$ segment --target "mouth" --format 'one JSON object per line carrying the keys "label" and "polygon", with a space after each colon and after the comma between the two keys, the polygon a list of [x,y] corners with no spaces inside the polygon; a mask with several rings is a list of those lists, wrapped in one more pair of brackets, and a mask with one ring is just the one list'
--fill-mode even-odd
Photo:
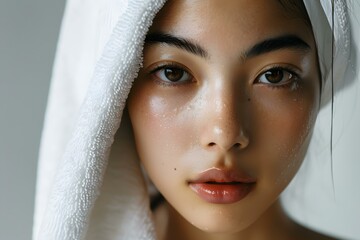
{"label": "mouth", "polygon": [[203,200],[210,203],[219,204],[229,204],[237,202],[245,198],[253,189],[256,183],[256,179],[252,178],[248,174],[242,173],[232,170],[225,170],[216,168],[212,168],[201,173],[198,178],[192,181],[189,181],[189,187]]}

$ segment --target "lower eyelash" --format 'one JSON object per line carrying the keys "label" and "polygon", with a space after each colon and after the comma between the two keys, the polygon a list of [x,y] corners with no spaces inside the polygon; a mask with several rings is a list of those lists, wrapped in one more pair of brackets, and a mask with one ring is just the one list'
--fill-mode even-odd
{"label": "lower eyelash", "polygon": [[300,80],[296,79],[295,80],[287,82],[288,83],[277,85],[273,85],[269,84],[266,86],[272,89],[289,88],[291,88],[291,90],[295,90],[298,89],[299,85],[299,81]]}

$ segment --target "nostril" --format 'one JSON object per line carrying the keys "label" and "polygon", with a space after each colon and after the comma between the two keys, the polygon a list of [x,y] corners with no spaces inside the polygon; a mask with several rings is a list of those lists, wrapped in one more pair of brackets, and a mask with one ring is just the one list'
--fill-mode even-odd
{"label": "nostril", "polygon": [[241,146],[240,143],[236,143],[235,145],[234,143],[234,148],[239,148]]}
{"label": "nostril", "polygon": [[213,142],[212,142],[207,145],[211,147],[217,145]]}

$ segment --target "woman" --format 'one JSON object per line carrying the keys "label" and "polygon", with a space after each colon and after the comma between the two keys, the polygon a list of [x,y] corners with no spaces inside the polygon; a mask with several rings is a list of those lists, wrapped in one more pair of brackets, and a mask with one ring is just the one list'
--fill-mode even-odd
{"label": "woman", "polygon": [[[146,3],[130,2],[127,10],[123,15],[127,22],[120,21],[99,62],[76,127],[57,173],[39,237],[46,239],[114,239],[118,237],[125,239],[152,239],[156,235],[161,239],[330,239],[292,222],[283,211],[277,198],[298,170],[306,153],[320,106],[329,102],[328,90],[333,46],[325,43],[319,48],[314,41],[331,36],[328,19],[320,11],[323,6],[319,3],[307,3],[319,12],[317,16],[325,27],[314,37],[311,24],[315,24],[314,15],[311,23],[302,1],[275,1],[244,1],[168,1],[157,15],[150,30],[146,30],[162,3],[157,1]],[[155,235],[147,204],[148,200],[138,164],[140,160],[153,183],[164,196],[167,202],[155,211]],[[126,102],[131,83],[137,73],[142,44],[145,39],[143,65]],[[118,129],[125,101],[127,106]],[[134,34],[119,34],[128,31],[130,25]],[[115,142],[109,150],[116,131]]]}

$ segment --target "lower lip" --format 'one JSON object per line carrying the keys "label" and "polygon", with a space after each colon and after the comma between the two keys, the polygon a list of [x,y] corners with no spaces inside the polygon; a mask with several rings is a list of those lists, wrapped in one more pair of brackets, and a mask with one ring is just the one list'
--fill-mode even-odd
{"label": "lower lip", "polygon": [[194,192],[198,194],[199,197],[206,201],[210,203],[221,204],[228,204],[237,202],[241,200],[247,196],[251,191],[254,183],[228,183],[230,184],[224,183],[190,183],[190,187]]}

